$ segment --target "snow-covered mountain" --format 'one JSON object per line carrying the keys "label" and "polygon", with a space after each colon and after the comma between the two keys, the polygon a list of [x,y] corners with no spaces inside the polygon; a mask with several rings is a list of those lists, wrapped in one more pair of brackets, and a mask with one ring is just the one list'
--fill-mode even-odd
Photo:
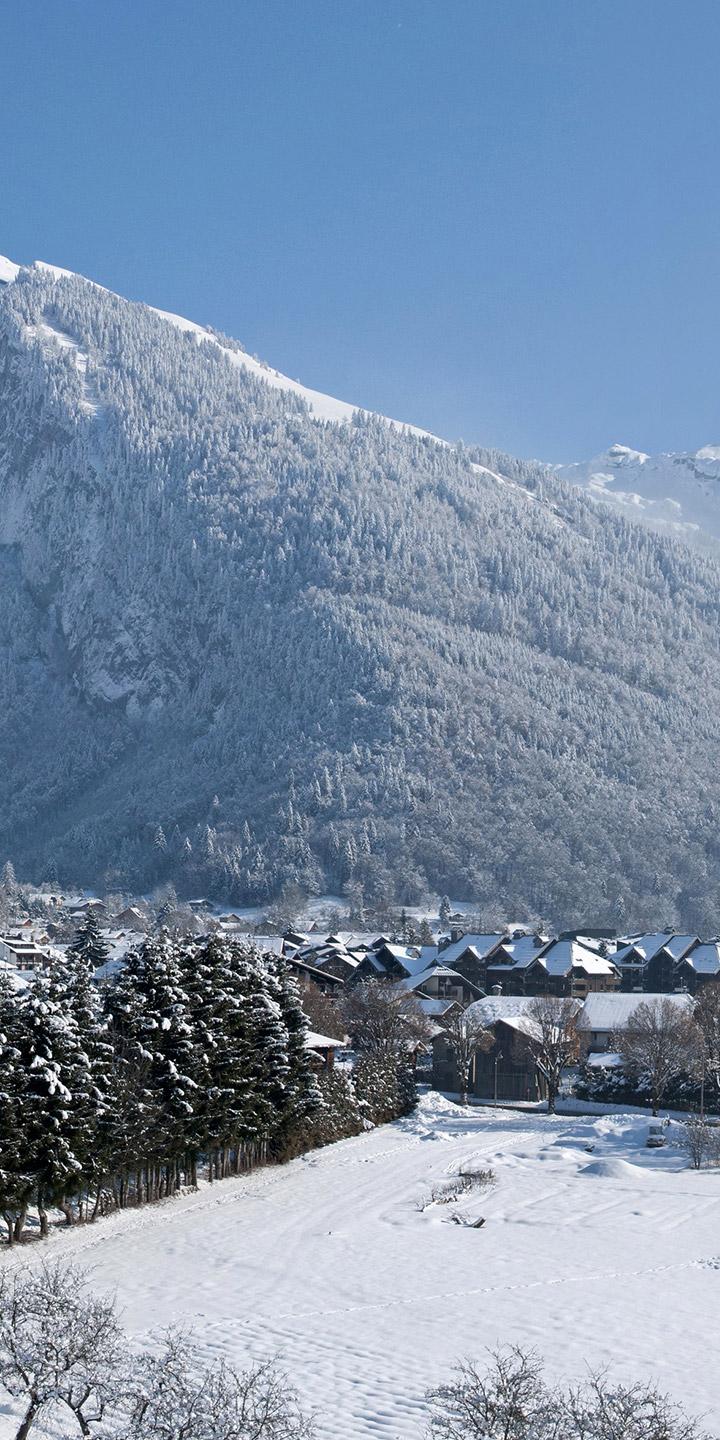
{"label": "snow-covered mountain", "polygon": [[344,888],[359,904],[416,903],[427,890],[474,896],[489,927],[506,916],[585,922],[631,915],[637,925],[715,929],[720,880],[716,817],[720,812],[720,570],[714,560],[623,522],[544,467],[451,444],[311,391],[246,355],[239,342],[125,299],[50,265],[21,266],[0,264],[0,852],[40,879],[55,865],[64,880],[135,889],[172,878],[181,890],[262,903],[286,884],[314,894]]}
{"label": "snow-covered mountain", "polygon": [[712,553],[720,554],[720,445],[707,445],[691,453],[649,455],[615,443],[607,452],[589,461],[555,467],[555,472],[565,480],[586,490],[592,499],[611,505],[628,518],[647,525],[656,531],[699,546]]}

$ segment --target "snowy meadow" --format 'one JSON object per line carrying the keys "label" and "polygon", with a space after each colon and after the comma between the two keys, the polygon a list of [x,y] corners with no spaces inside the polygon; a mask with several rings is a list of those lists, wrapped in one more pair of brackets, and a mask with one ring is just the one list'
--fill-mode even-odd
{"label": "snowy meadow", "polygon": [[[661,1151],[646,1149],[647,1119],[638,1115],[551,1117],[542,1114],[459,1107],[438,1094],[427,1094],[414,1115],[309,1155],[137,1211],[128,1211],[4,1255],[4,1266],[35,1265],[49,1255],[87,1269],[98,1292],[116,1292],[122,1322],[138,1344],[172,1323],[191,1327],[202,1359],[225,1357],[241,1366],[277,1356],[306,1405],[316,1410],[320,1440],[385,1436],[392,1440],[417,1440],[426,1428],[425,1390],[446,1380],[459,1358],[483,1358],[484,1347],[511,1342],[534,1348],[544,1356],[552,1379],[583,1380],[589,1368],[611,1367],[617,1378],[657,1382],[712,1426],[720,1412],[720,1378],[698,1333],[698,1315],[713,1315],[720,1288],[720,1172],[690,1170],[673,1140]],[[430,1198],[463,1169],[492,1168],[496,1184],[447,1205]],[[8,1411],[0,1418],[0,1435],[12,1434],[13,1418]],[[485,1219],[479,1230],[454,1219]]]}

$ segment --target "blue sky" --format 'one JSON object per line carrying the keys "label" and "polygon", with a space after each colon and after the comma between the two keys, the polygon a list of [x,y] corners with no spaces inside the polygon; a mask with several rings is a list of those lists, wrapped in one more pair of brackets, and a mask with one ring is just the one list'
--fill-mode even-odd
{"label": "blue sky", "polygon": [[650,451],[720,443],[720,183],[720,6],[713,0],[376,0],[4,0],[0,8],[0,252],[22,261],[43,258],[89,275],[124,294],[172,309],[236,335],[251,350],[305,383],[448,435],[554,460],[589,457],[616,440]]}

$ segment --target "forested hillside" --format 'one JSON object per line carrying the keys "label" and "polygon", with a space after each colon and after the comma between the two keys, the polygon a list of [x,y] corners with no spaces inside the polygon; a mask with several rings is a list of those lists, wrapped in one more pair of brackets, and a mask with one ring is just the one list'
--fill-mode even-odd
{"label": "forested hillside", "polygon": [[453,448],[363,415],[338,425],[315,419],[301,397],[271,386],[237,362],[239,346],[180,328],[79,278],[34,266],[0,289],[0,849],[37,880],[56,866],[62,880],[138,889],[170,877],[186,893],[200,890],[238,902],[267,899],[288,881],[311,891],[343,887],[370,906],[388,897],[410,904],[429,889],[472,898],[488,919],[619,920],[714,930],[720,896],[720,571],[713,561],[625,522],[540,469],[494,454]]}

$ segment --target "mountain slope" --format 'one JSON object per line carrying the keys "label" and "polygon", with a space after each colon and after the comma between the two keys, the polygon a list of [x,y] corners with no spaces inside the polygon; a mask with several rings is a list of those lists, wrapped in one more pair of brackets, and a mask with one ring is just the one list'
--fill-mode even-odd
{"label": "mountain slope", "polygon": [[309,888],[344,885],[374,906],[392,897],[412,903],[426,887],[475,897],[483,912],[572,920],[632,916],[633,922],[712,926],[720,883],[718,743],[720,736],[720,571],[710,560],[622,521],[542,469],[490,453],[465,451],[358,412],[336,424],[309,409],[304,395],[248,365],[237,345],[48,267],[22,268],[0,292],[0,848],[39,878],[55,863],[64,879],[138,888],[166,878],[239,901],[265,898],[289,881]]}
{"label": "mountain slope", "polygon": [[617,444],[591,461],[555,467],[556,473],[569,482],[587,490],[591,498],[612,506],[618,511],[658,532],[697,546],[720,558],[720,446],[709,445],[691,453],[648,455]]}

